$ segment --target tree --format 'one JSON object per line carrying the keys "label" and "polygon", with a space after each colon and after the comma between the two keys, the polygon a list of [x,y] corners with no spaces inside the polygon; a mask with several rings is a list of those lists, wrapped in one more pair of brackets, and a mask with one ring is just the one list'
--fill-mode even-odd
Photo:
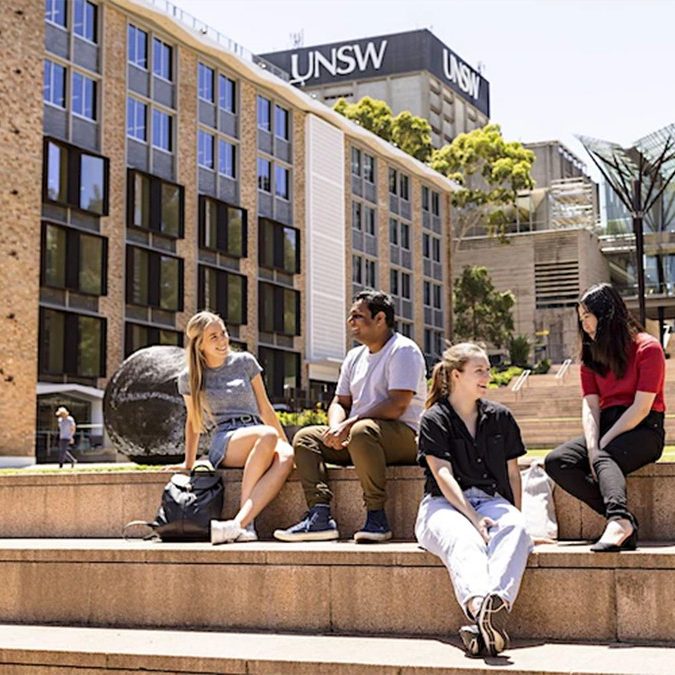
{"label": "tree", "polygon": [[461,188],[452,194],[453,252],[458,251],[467,232],[473,228],[482,225],[493,235],[504,236],[506,224],[509,220],[507,213],[515,207],[518,192],[532,189],[535,185],[530,173],[534,160],[534,153],[526,149],[518,142],[508,142],[504,140],[499,125],[489,124],[484,127],[459,135],[449,144],[433,152],[429,163],[431,167],[458,183]]}
{"label": "tree", "polygon": [[394,117],[391,109],[386,102],[368,97],[364,97],[356,103],[349,103],[343,98],[339,99],[335,104],[333,109],[337,112],[384,139],[420,161],[426,162],[430,159],[432,151],[431,140],[431,127],[425,119],[413,115],[408,111],[403,111]]}
{"label": "tree", "polygon": [[403,111],[393,118],[392,127],[392,141],[398,148],[422,162],[427,162],[430,158],[432,153],[431,136],[431,127],[428,121],[422,118],[414,116],[408,111]]}
{"label": "tree", "polygon": [[391,109],[386,102],[374,99],[370,97],[364,97],[356,103],[349,103],[343,98],[339,99],[334,106],[335,111],[353,121],[387,141],[391,141],[392,135],[392,128],[393,114]]}
{"label": "tree", "polygon": [[511,311],[515,303],[515,297],[511,291],[501,292],[496,291],[486,268],[479,266],[464,266],[461,276],[454,281],[454,310],[455,314],[454,331],[455,339],[483,340],[499,348],[510,342],[514,327]]}

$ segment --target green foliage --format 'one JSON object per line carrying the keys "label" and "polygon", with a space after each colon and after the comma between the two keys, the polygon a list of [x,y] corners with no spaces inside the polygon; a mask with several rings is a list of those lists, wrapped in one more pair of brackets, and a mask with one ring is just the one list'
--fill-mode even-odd
{"label": "green foliage", "polygon": [[281,425],[285,427],[296,426],[301,427],[315,425],[328,425],[328,419],[327,412],[318,406],[314,409],[305,409],[300,412],[289,412],[279,411],[276,413]]}
{"label": "green foliage", "polygon": [[528,362],[530,349],[530,343],[527,337],[522,335],[520,335],[511,339],[509,346],[509,350],[510,360],[513,365],[525,367]]}
{"label": "green foliage", "polygon": [[499,292],[495,290],[486,268],[479,266],[465,266],[461,275],[454,281],[454,309],[455,313],[454,334],[455,340],[483,340],[499,348],[510,341],[514,326],[511,311],[516,301],[511,291]]}
{"label": "green foliage", "polygon": [[533,370],[533,374],[545,374],[549,371],[551,366],[551,362],[549,358],[545,358],[538,362]]}
{"label": "green foliage", "polygon": [[430,158],[432,153],[431,134],[431,127],[428,121],[422,118],[414,116],[408,111],[402,111],[392,120],[392,133],[391,140],[398,148],[422,162],[427,162]]}
{"label": "green foliage", "polygon": [[423,162],[427,162],[430,158],[432,152],[431,137],[431,127],[425,119],[413,115],[408,111],[403,111],[394,117],[391,108],[384,102],[367,96],[355,103],[349,103],[341,97],[332,108],[337,112],[396,146],[408,154]]}
{"label": "green foliage", "polygon": [[534,153],[526,149],[518,142],[508,142],[503,138],[499,125],[489,124],[484,127],[457,136],[451,143],[433,151],[429,165],[458,184],[461,188],[452,194],[454,237],[456,249],[468,231],[475,227],[484,226],[490,234],[504,236],[505,226],[510,220],[509,213],[515,205],[518,192],[531,189],[535,186],[531,175]]}
{"label": "green foliage", "polygon": [[491,371],[491,378],[489,384],[489,388],[496,388],[508,385],[513,378],[519,376],[523,371],[522,367],[512,366],[502,371],[493,368]]}

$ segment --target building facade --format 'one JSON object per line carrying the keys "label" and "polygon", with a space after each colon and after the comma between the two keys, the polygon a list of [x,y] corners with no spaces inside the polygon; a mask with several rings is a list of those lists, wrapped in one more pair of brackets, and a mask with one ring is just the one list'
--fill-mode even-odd
{"label": "building facade", "polygon": [[47,458],[56,405],[69,405],[93,445],[101,431],[104,387],[124,357],[150,344],[182,345],[185,322],[197,309],[210,308],[224,317],[234,343],[258,355],[271,397],[277,401],[315,401],[337,381],[339,365],[349,344],[344,318],[354,291],[379,287],[395,296],[402,331],[416,340],[431,360],[439,352],[450,321],[449,181],[256,64],[251,54],[168,3],[130,0],[47,0],[44,7],[26,0],[2,15],[3,59],[14,73],[4,85],[2,169],[9,192],[3,192],[3,245],[7,261],[2,278],[3,318],[11,346],[3,358],[0,403],[3,419],[17,420],[0,431],[0,456],[32,457]]}
{"label": "building facade", "polygon": [[353,103],[366,96],[385,101],[392,109],[394,114],[405,111],[428,120],[432,128],[432,145],[438,148],[450,142],[459,134],[484,126],[490,118],[489,83],[478,70],[471,67],[427,29],[262,54],[261,57],[288,73],[291,82],[331,106],[341,97]]}

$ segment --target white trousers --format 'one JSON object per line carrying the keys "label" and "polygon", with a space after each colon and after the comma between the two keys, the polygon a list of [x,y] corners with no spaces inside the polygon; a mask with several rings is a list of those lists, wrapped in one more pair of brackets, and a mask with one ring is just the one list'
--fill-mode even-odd
{"label": "white trousers", "polygon": [[532,541],[525,529],[525,521],[521,512],[499,495],[491,496],[476,487],[463,491],[466,498],[481,517],[489,517],[496,523],[489,531],[489,544],[485,543],[477,530],[465,516],[458,511],[443,497],[425,496],[420,504],[415,529],[416,538],[422,547],[439,557],[448,569],[458,602],[467,615],[467,603],[471,598],[496,593],[511,607],[516,599],[529,554],[533,547]]}

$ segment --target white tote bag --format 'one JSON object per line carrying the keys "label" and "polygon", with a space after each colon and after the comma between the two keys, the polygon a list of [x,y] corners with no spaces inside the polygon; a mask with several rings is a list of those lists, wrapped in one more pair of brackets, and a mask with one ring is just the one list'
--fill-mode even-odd
{"label": "white tote bag", "polygon": [[554,482],[546,473],[543,466],[543,460],[537,458],[533,460],[529,467],[521,473],[522,493],[522,511],[525,517],[527,531],[535,543],[543,543],[555,541],[558,535],[558,530],[553,493]]}

